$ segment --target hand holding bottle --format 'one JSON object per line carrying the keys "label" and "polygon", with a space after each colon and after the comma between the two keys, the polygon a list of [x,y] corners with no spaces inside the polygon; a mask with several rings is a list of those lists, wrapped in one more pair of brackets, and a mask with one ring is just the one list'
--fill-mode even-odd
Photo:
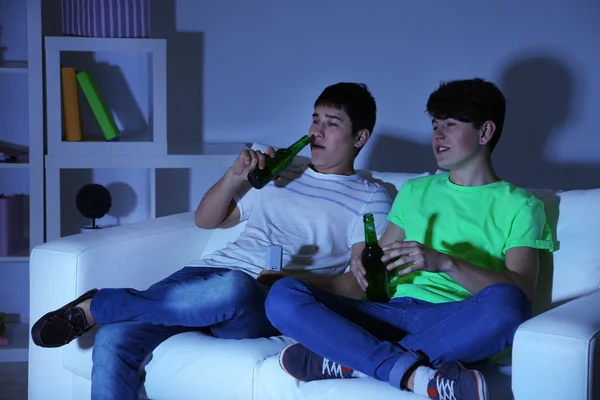
{"label": "hand holding bottle", "polygon": [[368,286],[368,282],[366,278],[366,271],[362,263],[362,258],[361,254],[358,254],[352,258],[350,264],[350,268],[359,286],[363,292],[366,292]]}
{"label": "hand holding bottle", "polygon": [[[366,214],[363,216],[365,236],[365,245],[361,257],[361,264],[365,272],[363,279],[367,280],[366,290],[367,300],[378,302],[386,302],[390,299],[388,286],[389,284],[388,272],[385,264],[382,260],[384,253],[378,242],[373,214]],[[362,288],[365,283],[359,280],[359,284]]]}
{"label": "hand holding bottle", "polygon": [[275,150],[271,147],[269,147],[264,154],[258,150],[247,149],[249,150],[243,150],[235,161],[231,168],[232,174],[245,180],[248,173],[258,166],[259,169],[264,169],[266,162],[266,157],[275,157]]}
{"label": "hand holding bottle", "polygon": [[272,157],[266,161],[261,168],[261,164],[258,164],[258,168],[253,169],[248,173],[247,178],[250,184],[256,189],[260,189],[267,185],[270,181],[274,179],[293,162],[295,156],[306,146],[311,142],[311,138],[309,135],[305,135],[290,146],[286,148],[279,148]]}

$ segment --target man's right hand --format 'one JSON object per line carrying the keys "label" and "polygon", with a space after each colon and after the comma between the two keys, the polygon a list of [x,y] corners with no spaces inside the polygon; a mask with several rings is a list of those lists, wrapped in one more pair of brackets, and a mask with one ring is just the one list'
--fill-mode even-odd
{"label": "man's right hand", "polygon": [[366,292],[368,286],[368,282],[366,278],[366,271],[362,263],[361,254],[356,254],[351,260],[350,264],[351,270],[359,286],[363,292]]}
{"label": "man's right hand", "polygon": [[266,162],[266,156],[275,157],[275,150],[270,146],[264,154],[258,150],[243,150],[235,161],[231,168],[231,172],[234,176],[246,178],[247,174],[258,166],[260,169],[264,169]]}

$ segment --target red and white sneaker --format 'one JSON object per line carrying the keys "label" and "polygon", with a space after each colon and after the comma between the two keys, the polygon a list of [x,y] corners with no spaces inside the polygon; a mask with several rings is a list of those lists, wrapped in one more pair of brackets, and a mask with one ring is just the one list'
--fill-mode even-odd
{"label": "red and white sneaker", "polygon": [[450,362],[442,365],[436,372],[434,376],[429,382],[427,392],[428,396],[432,399],[439,400],[488,400],[489,396],[487,386],[483,374],[476,370],[472,370],[465,368],[460,362]]}
{"label": "red and white sneaker", "polygon": [[351,378],[353,374],[353,370],[340,364],[327,359],[319,355],[300,344],[296,343],[286,347],[280,352],[279,359],[280,365],[283,370],[296,379],[306,382],[317,380]]}

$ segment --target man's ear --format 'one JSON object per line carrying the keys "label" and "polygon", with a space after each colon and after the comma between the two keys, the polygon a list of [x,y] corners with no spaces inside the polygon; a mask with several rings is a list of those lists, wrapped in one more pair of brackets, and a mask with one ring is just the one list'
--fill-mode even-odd
{"label": "man's ear", "polygon": [[371,135],[371,134],[368,129],[361,129],[357,134],[355,140],[355,147],[357,148],[361,148],[366,144],[369,139]]}
{"label": "man's ear", "polygon": [[496,130],[495,122],[491,121],[486,121],[482,126],[479,133],[479,142],[482,146],[483,145],[487,144],[492,138]]}

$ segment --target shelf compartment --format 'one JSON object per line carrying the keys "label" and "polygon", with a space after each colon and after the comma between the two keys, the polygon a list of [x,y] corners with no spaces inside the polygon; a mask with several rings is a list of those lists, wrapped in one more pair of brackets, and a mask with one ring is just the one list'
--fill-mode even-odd
{"label": "shelf compartment", "polygon": [[[166,131],[166,41],[162,39],[62,37],[46,37],[46,82],[48,150],[49,155],[88,154],[120,155],[124,156],[164,154],[167,148]],[[78,142],[68,142],[63,140],[63,132],[60,65],[75,67],[78,71],[85,70],[90,71],[99,88],[100,94],[122,133],[115,141],[106,141],[81,89],[78,89],[80,110],[82,120],[84,141]],[[139,71],[147,71],[147,79],[144,79],[144,73]]]}
{"label": "shelf compartment", "polygon": [[28,361],[29,335],[28,323],[12,323],[8,322],[5,323],[9,338],[9,342],[8,346],[0,346],[0,362],[23,362]]}
{"label": "shelf compartment", "polygon": [[28,74],[0,74],[0,87],[4,90],[0,90],[0,119],[2,128],[0,131],[0,141],[22,146],[29,146],[29,135],[28,100],[29,96],[28,89]]}
{"label": "shelf compartment", "polygon": [[47,221],[47,241],[55,240],[62,237],[81,233],[83,228],[91,225],[92,221],[79,213],[76,204],[76,195],[84,185],[95,183],[103,186],[110,192],[112,205],[107,214],[95,222],[102,228],[131,223],[151,218],[150,208],[151,178],[151,170],[147,168],[126,168],[120,169],[108,167],[95,169],[91,168],[56,169],[51,168],[46,170],[47,185],[58,189],[47,193],[46,209]]}

